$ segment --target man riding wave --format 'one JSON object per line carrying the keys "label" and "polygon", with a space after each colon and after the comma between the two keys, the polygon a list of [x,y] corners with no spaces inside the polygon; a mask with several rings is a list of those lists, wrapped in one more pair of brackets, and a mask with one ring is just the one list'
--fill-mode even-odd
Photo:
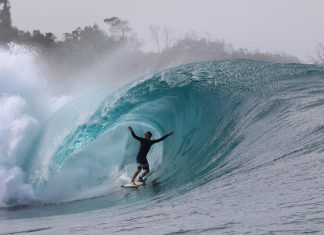
{"label": "man riding wave", "polygon": [[135,180],[138,175],[141,171],[143,169],[144,171],[137,181],[142,182],[144,181],[144,177],[150,172],[149,168],[149,164],[147,160],[147,155],[152,145],[159,142],[164,140],[171,135],[173,135],[173,131],[160,138],[156,140],[151,140],[152,134],[149,130],[145,134],[145,138],[139,137],[135,134],[132,128],[133,127],[128,127],[129,130],[134,138],[140,142],[140,148],[136,158],[136,163],[137,169],[133,175],[130,184],[135,185]]}

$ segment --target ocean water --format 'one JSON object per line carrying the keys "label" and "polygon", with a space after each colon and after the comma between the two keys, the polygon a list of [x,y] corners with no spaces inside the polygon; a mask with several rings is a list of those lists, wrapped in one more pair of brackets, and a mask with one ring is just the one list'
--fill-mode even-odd
{"label": "ocean water", "polygon": [[[246,60],[215,61],[183,65],[140,78],[134,82],[114,90],[103,88],[75,97],[53,97],[39,70],[39,66],[30,52],[13,48],[10,52],[0,51],[0,234],[32,233],[39,234],[183,234],[324,234],[324,69],[313,65],[295,64],[280,64]],[[130,135],[127,126],[132,126],[137,134],[141,135],[149,129],[156,139],[172,130],[176,133],[162,143],[153,146],[148,156],[152,172],[145,186],[133,190],[119,187],[128,181],[135,169],[135,158],[139,145]]]}

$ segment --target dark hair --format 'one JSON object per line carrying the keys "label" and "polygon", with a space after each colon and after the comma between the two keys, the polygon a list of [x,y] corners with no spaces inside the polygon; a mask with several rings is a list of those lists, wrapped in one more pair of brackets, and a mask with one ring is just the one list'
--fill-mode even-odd
{"label": "dark hair", "polygon": [[152,133],[149,131],[148,131],[144,134],[150,134],[148,135],[152,136]]}

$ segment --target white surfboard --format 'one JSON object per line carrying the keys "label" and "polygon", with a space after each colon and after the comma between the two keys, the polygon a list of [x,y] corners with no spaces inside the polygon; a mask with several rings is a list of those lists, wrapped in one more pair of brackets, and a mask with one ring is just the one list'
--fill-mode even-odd
{"label": "white surfboard", "polygon": [[129,184],[121,185],[121,187],[130,188],[136,188],[137,187],[145,184],[145,182],[137,182],[139,181],[135,182],[136,185],[128,183]]}
{"label": "white surfboard", "polygon": [[129,184],[121,185],[121,187],[128,188],[135,188],[139,186],[139,185],[136,184],[136,185],[128,183]]}

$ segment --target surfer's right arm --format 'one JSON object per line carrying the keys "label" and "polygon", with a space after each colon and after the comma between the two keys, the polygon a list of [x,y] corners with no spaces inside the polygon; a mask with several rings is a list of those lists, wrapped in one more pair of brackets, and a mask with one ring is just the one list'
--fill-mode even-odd
{"label": "surfer's right arm", "polygon": [[133,127],[128,127],[128,128],[130,131],[133,137],[134,138],[139,141],[145,140],[142,138],[137,136],[134,132],[132,128]]}

